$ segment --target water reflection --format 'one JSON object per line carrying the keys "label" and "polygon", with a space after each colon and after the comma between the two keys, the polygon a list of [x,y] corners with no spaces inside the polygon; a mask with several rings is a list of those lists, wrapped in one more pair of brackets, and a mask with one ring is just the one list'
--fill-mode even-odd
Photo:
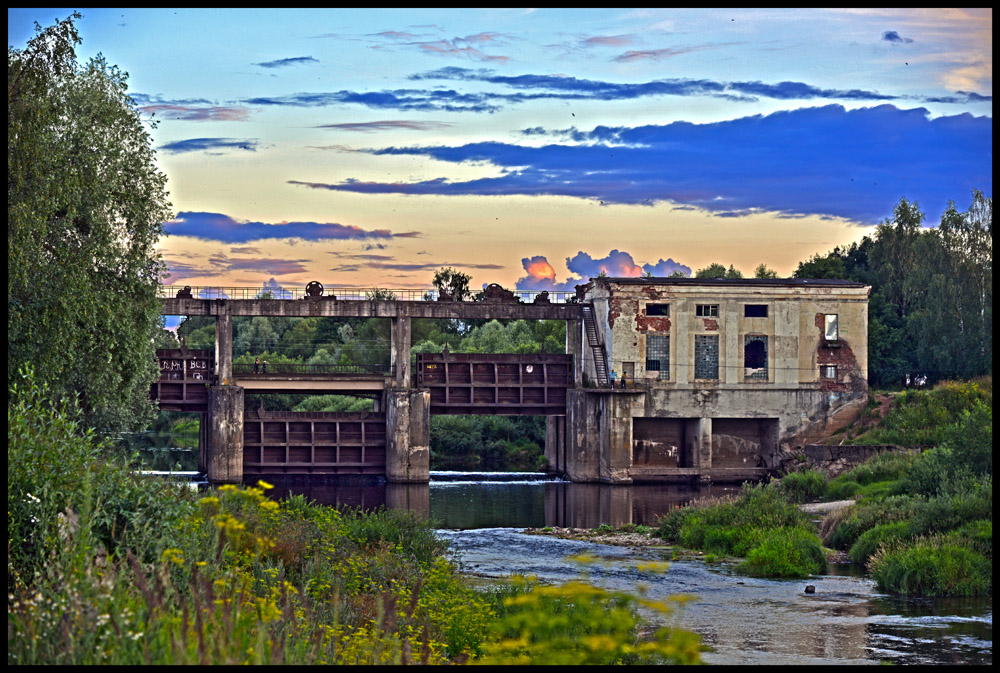
{"label": "water reflection", "polygon": [[272,496],[279,499],[296,492],[325,505],[370,508],[385,507],[412,510],[434,522],[435,527],[445,529],[469,529],[503,527],[562,527],[595,528],[602,524],[619,525],[630,523],[653,526],[660,516],[698,497],[716,496],[736,491],[738,487],[717,485],[688,488],[674,485],[649,485],[615,486],[600,484],[582,484],[553,479],[541,474],[520,474],[520,481],[501,481],[478,475],[462,478],[446,472],[440,478],[434,473],[430,484],[391,484],[378,477],[342,477],[326,479],[301,475],[270,476],[266,479],[276,487]]}

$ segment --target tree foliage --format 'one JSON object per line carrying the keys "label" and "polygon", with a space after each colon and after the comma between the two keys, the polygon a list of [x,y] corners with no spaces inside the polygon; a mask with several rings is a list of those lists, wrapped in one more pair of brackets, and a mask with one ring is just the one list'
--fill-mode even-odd
{"label": "tree foliage", "polygon": [[715,262],[704,268],[697,270],[694,275],[695,278],[706,278],[708,279],[715,278],[738,279],[743,278],[743,274],[732,265],[727,269],[723,264]]}
{"label": "tree foliage", "polygon": [[8,381],[24,364],[32,364],[38,378],[58,396],[77,395],[87,424],[106,430],[134,427],[153,415],[147,392],[157,373],[152,341],[160,326],[156,289],[163,267],[154,249],[164,222],[172,216],[165,189],[166,177],[157,170],[150,140],[134,104],[125,92],[127,75],[98,56],[85,65],[77,64],[75,47],[80,41],[74,23],[81,15],[76,14],[46,29],[36,25],[37,35],[22,49],[8,49]]}
{"label": "tree foliage", "polygon": [[891,386],[901,384],[907,374],[925,374],[931,382],[947,378],[968,378],[992,372],[992,200],[975,189],[969,209],[960,213],[951,202],[936,229],[923,227],[925,217],[917,203],[901,199],[894,210],[893,218],[878,225],[872,237],[865,236],[861,241],[800,263],[794,275],[798,278],[842,278],[872,285],[869,308],[869,380],[875,386]]}
{"label": "tree foliage", "polygon": [[777,271],[769,268],[763,263],[762,263],[756,267],[754,274],[754,279],[776,279],[779,277]]}
{"label": "tree foliage", "polygon": [[463,301],[467,299],[471,296],[469,288],[469,284],[472,276],[448,267],[438,270],[433,277],[432,283],[438,292],[440,296],[445,295],[450,296],[453,301]]}

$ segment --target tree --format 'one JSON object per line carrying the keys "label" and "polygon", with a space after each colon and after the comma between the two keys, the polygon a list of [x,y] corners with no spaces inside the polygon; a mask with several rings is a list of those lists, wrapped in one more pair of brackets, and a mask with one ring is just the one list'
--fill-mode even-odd
{"label": "tree", "polygon": [[754,274],[754,279],[776,279],[779,277],[776,271],[768,267],[763,263],[762,263],[756,267]]}
{"label": "tree", "polygon": [[8,379],[10,384],[20,368],[31,363],[41,384],[48,385],[56,396],[77,396],[87,424],[106,430],[135,429],[152,418],[154,408],[149,399],[149,388],[157,374],[153,342],[160,323],[156,289],[164,267],[154,249],[165,221],[172,217],[166,190],[166,177],[156,169],[153,149],[134,102],[126,94],[127,75],[98,56],[83,67],[76,62],[75,46],[80,40],[73,22],[81,16],[76,13],[46,29],[36,25],[37,35],[22,49],[8,49]]}
{"label": "tree", "polygon": [[437,290],[440,296],[448,295],[453,301],[464,301],[470,297],[469,284],[471,280],[471,276],[448,267],[438,270],[433,277],[432,283]]}
{"label": "tree", "polygon": [[704,278],[708,279],[715,278],[719,278],[738,279],[743,278],[743,274],[732,265],[728,269],[722,264],[715,262],[704,268],[696,271],[694,278]]}

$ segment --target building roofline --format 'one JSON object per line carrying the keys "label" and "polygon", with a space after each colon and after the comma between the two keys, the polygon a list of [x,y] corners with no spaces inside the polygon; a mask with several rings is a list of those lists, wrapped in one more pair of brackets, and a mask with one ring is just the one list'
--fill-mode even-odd
{"label": "building roofline", "polygon": [[806,278],[762,279],[695,278],[641,277],[604,277],[602,278],[593,278],[586,284],[591,284],[595,281],[604,281],[624,285],[650,284],[665,285],[742,286],[780,287],[784,286],[793,287],[821,287],[860,288],[869,287],[864,283],[840,279],[814,279]]}

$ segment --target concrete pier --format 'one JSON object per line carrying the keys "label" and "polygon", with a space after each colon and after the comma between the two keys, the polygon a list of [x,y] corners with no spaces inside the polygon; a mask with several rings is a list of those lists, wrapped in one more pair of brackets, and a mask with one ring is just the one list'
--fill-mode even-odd
{"label": "concrete pier", "polygon": [[223,385],[209,387],[209,402],[205,435],[207,447],[205,453],[205,469],[208,481],[212,483],[241,483],[243,479],[243,469],[244,391],[240,386]]}
{"label": "concrete pier", "polygon": [[426,391],[407,389],[386,390],[386,477],[389,482],[398,483],[425,483],[429,481],[429,462],[430,452],[429,425],[430,393]]}

